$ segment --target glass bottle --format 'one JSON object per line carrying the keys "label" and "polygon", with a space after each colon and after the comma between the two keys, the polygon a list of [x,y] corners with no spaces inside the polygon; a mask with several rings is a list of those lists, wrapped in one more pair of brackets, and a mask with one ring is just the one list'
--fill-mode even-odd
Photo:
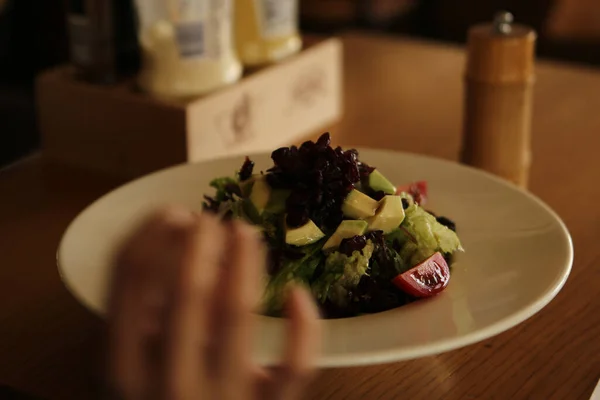
{"label": "glass bottle", "polygon": [[255,67],[279,61],[299,51],[302,46],[302,41],[298,31],[298,0],[235,0],[235,34],[237,52],[243,64],[249,67]]}
{"label": "glass bottle", "polygon": [[233,48],[232,27],[232,9],[230,0],[137,0],[139,27],[138,35],[143,55],[142,67],[139,76],[140,86],[145,90],[160,97],[186,99],[205,94],[238,80],[242,72],[242,68]]}

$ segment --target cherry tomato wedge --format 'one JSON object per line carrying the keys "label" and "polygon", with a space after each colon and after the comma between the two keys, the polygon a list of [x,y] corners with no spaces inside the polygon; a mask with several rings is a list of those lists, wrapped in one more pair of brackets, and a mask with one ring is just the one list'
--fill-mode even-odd
{"label": "cherry tomato wedge", "polygon": [[415,297],[428,297],[436,295],[446,288],[450,279],[450,271],[447,263],[441,253],[438,252],[411,269],[397,276],[392,282],[399,288],[406,293]]}
{"label": "cherry tomato wedge", "polygon": [[428,195],[428,189],[426,181],[418,181],[409,184],[397,187],[396,194],[400,194],[403,192],[410,194],[418,204],[422,206],[426,203]]}

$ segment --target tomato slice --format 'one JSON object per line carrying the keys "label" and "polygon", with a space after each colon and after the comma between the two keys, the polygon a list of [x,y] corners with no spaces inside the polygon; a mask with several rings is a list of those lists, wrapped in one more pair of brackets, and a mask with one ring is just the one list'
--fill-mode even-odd
{"label": "tomato slice", "polygon": [[403,192],[410,194],[418,204],[422,206],[426,203],[428,195],[428,187],[426,181],[418,181],[409,184],[397,187],[396,194],[400,194]]}
{"label": "tomato slice", "polygon": [[450,271],[447,263],[441,253],[437,252],[435,254],[411,269],[397,276],[392,282],[399,288],[408,294],[417,297],[428,297],[436,295],[446,288],[450,279]]}

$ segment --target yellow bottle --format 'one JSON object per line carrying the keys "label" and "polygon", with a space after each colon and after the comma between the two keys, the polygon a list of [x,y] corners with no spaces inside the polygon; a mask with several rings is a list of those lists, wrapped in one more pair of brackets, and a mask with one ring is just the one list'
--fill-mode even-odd
{"label": "yellow bottle", "polygon": [[232,19],[231,0],[137,0],[140,27],[139,38],[143,54],[143,65],[139,75],[140,86],[145,90],[160,97],[180,99],[187,99],[202,95],[239,80],[242,73],[241,62],[236,58],[232,35]]}
{"label": "yellow bottle", "polygon": [[235,0],[234,20],[235,24],[235,39],[238,56],[245,66],[254,67],[279,61],[299,51],[303,45],[298,30],[298,0]]}

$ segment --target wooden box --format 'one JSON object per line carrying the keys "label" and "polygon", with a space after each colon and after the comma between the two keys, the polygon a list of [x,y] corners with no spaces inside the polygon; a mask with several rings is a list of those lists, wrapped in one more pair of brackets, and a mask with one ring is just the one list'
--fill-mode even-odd
{"label": "wooden box", "polygon": [[108,87],[92,85],[72,79],[69,67],[61,67],[39,75],[36,85],[38,116],[45,158],[132,178],[175,164],[205,160],[230,155],[241,155],[258,151],[266,151],[298,141],[332,125],[342,116],[342,47],[339,39],[329,39],[309,47],[282,63],[248,74],[237,83],[201,98],[187,103],[166,102],[136,91],[132,81]]}

